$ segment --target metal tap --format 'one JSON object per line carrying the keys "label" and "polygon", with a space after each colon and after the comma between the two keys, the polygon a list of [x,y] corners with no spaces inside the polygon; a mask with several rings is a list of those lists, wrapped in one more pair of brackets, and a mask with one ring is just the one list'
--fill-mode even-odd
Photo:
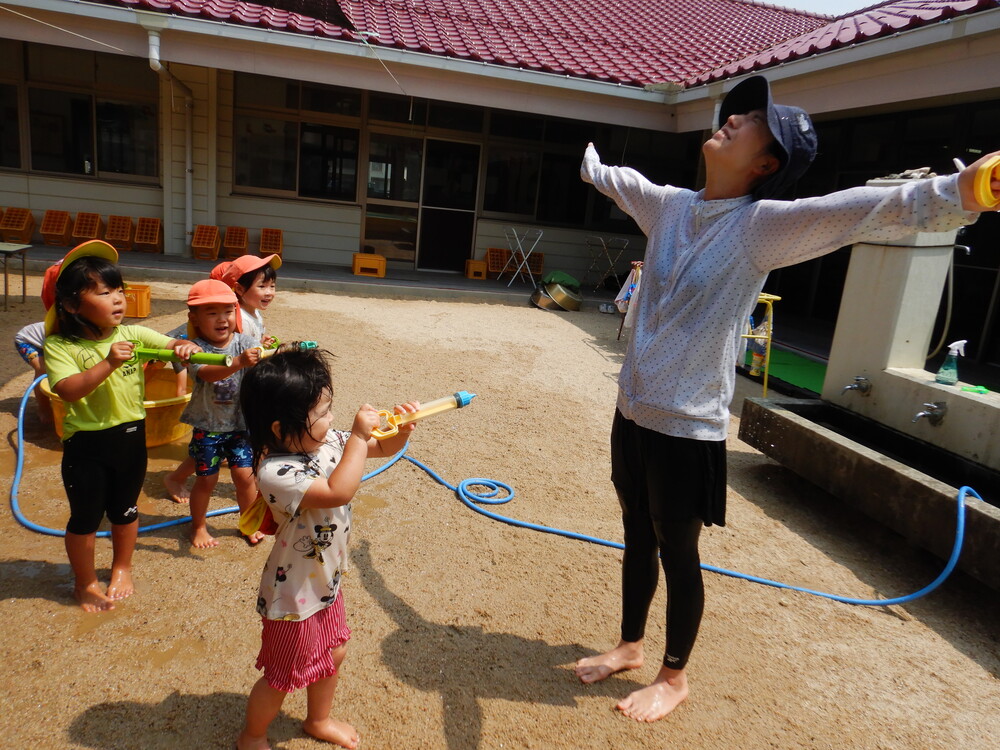
{"label": "metal tap", "polygon": [[916,414],[912,420],[914,423],[923,418],[927,418],[929,422],[932,426],[938,426],[942,421],[947,412],[947,407],[945,402],[923,403],[924,409]]}
{"label": "metal tap", "polygon": [[841,396],[848,391],[857,391],[862,396],[868,396],[872,388],[872,382],[865,376],[854,376],[854,382],[844,387],[841,392]]}

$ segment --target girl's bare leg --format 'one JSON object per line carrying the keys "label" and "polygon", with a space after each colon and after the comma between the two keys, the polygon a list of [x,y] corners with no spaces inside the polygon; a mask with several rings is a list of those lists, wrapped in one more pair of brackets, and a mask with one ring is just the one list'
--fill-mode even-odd
{"label": "girl's bare leg", "polygon": [[96,533],[86,534],[77,534],[67,531],[65,535],[65,545],[69,561],[75,578],[74,589],[74,596],[86,612],[96,612],[114,609],[114,603],[104,592],[97,578],[94,560]]}
{"label": "girl's bare leg", "polygon": [[[331,719],[330,715],[339,674],[335,674],[309,685],[307,689],[307,717],[303,723],[303,728],[306,733],[319,739],[351,749],[358,748],[359,736],[354,727],[349,724]],[[346,654],[346,643],[333,650],[332,655],[338,672]]]}
{"label": "girl's bare leg", "polygon": [[108,597],[113,600],[120,600],[126,598],[135,592],[132,576],[132,558],[136,542],[138,530],[138,519],[128,524],[113,524],[111,531],[113,550],[111,577],[107,592]]}
{"label": "girl's bare leg", "polygon": [[190,492],[187,487],[186,483],[188,478],[195,472],[195,463],[194,459],[188,456],[171,472],[164,477],[164,485],[167,490],[170,497],[174,502],[185,504],[189,502],[190,498]]}
{"label": "girl's bare leg", "polygon": [[199,548],[208,548],[218,546],[218,542],[210,533],[207,526],[207,512],[212,493],[218,480],[218,474],[196,477],[190,498],[190,509],[192,520],[190,536],[192,546]]}
{"label": "girl's bare leg", "polygon": [[[54,419],[49,399],[42,390],[41,383],[34,388],[34,391],[39,419],[44,426],[52,426]],[[33,358],[30,363],[36,377],[46,374],[44,363],[44,357],[40,355]]]}
{"label": "girl's bare leg", "polygon": [[[249,508],[255,500],[257,495],[257,485],[250,467],[233,467],[230,472],[235,487],[237,502],[241,512]],[[262,532],[257,531],[245,538],[249,544],[256,545],[266,537]]]}
{"label": "girl's bare leg", "polygon": [[267,738],[267,731],[270,724],[277,716],[283,703],[286,693],[270,687],[262,676],[255,684],[249,696],[244,727],[237,739],[236,745],[239,750],[270,750]]}

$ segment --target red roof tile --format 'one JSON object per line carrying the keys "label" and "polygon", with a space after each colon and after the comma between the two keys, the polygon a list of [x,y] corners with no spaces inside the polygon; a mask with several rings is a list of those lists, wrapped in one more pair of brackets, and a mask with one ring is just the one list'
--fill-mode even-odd
{"label": "red roof tile", "polygon": [[[946,2],[903,0],[885,3],[851,16],[834,19],[749,0],[340,0],[339,6],[359,34],[321,19],[237,0],[101,0],[105,3],[360,43],[364,34],[371,45],[393,48],[635,86],[666,82],[696,85],[761,68],[998,5],[1000,0],[969,0]],[[322,8],[330,0],[305,0],[292,7]]]}
{"label": "red roof tile", "polygon": [[764,51],[699,74],[687,81],[689,85],[703,84],[753,70],[759,70],[791,60],[798,59],[907,30],[935,23],[951,18],[1000,6],[999,0],[964,0],[958,1],[894,0],[864,9],[854,14],[838,18],[826,25],[780,43]]}

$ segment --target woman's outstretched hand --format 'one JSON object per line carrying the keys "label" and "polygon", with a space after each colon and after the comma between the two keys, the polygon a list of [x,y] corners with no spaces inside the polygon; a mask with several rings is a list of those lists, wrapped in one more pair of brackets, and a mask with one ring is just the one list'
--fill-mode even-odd
{"label": "woman's outstretched hand", "polygon": [[[986,155],[964,169],[959,174],[958,184],[963,208],[968,211],[979,212],[1000,210],[1000,204],[995,203],[991,205],[980,200],[986,192],[995,201],[1000,198],[1000,150]],[[985,182],[978,192],[976,188],[977,173],[990,161],[994,161],[989,178],[989,191],[985,191]]]}

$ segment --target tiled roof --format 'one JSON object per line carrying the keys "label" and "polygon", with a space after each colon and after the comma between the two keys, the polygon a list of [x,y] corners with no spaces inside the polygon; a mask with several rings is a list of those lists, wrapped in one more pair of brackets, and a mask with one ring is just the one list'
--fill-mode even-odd
{"label": "tiled roof", "polygon": [[932,24],[951,18],[1000,6],[999,0],[965,0],[948,2],[920,0],[896,0],[867,8],[774,46],[762,52],[700,74],[689,81],[691,85],[702,84],[766,68],[783,63],[923,26]]}
{"label": "tiled roof", "polygon": [[[339,5],[358,33],[307,15],[236,0],[100,0],[109,4],[359,43],[365,38],[372,45],[633,86],[667,82],[697,85],[998,5],[1000,0],[966,0],[947,2],[900,0],[881,4],[847,17],[835,19],[750,0],[340,0]],[[316,8],[319,17],[332,0],[274,0],[279,6]]]}

